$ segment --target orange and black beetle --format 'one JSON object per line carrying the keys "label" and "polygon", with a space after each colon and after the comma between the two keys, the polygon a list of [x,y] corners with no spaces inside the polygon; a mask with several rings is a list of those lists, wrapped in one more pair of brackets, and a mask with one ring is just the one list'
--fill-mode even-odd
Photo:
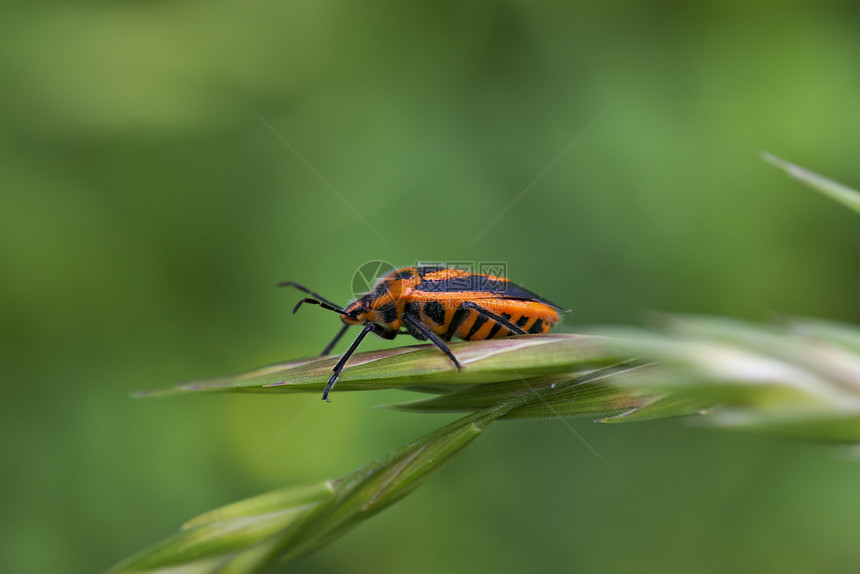
{"label": "orange and black beetle", "polygon": [[326,401],[347,361],[367,334],[371,332],[385,339],[392,339],[401,334],[409,334],[420,340],[429,339],[447,355],[458,369],[462,366],[445,343],[455,337],[468,341],[498,338],[514,335],[547,333],[559,320],[558,310],[563,309],[502,277],[443,267],[409,267],[394,271],[380,280],[372,291],[343,308],[303,286],[293,282],[281,282],[278,286],[292,286],[313,296],[300,300],[293,310],[294,314],[304,302],[314,304],[339,313],[344,325],[320,355],[327,355],[351,325],[363,325],[364,329],[334,367],[334,373],[325,388],[322,398]]}

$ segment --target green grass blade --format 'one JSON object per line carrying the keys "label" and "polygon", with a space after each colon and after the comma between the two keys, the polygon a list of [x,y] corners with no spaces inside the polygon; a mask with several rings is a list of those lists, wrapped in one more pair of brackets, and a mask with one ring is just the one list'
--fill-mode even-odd
{"label": "green grass blade", "polygon": [[[589,337],[557,336],[541,344],[525,346],[514,341],[492,347],[493,353],[488,355],[485,344],[472,363],[497,371],[499,361],[507,368],[506,376],[536,375],[523,391],[505,393],[505,400],[498,400],[503,387],[510,391],[515,384],[468,385],[464,389],[487,388],[495,397],[489,406],[460,419],[342,478],[296,489],[283,489],[230,505],[189,521],[177,535],[122,563],[112,570],[111,574],[151,572],[179,568],[194,572],[229,572],[244,574],[261,571],[278,562],[291,560],[309,553],[340,536],[361,522],[410,493],[485,429],[489,423],[519,409],[514,418],[543,418],[560,416],[551,405],[553,397],[561,392],[560,380],[577,381],[569,375],[545,376],[543,372],[562,368],[582,370],[584,364],[610,362],[604,350],[598,353]],[[550,368],[535,368],[525,364],[519,354],[525,349],[537,350]],[[595,380],[619,369],[611,366],[588,375]],[[290,369],[304,369],[311,361],[289,366]],[[568,353],[572,356],[563,361],[561,353]]]}
{"label": "green grass blade", "polygon": [[588,373],[565,382],[540,389],[532,388],[529,395],[501,418],[508,420],[540,420],[573,417],[603,417],[637,409],[654,400],[655,394],[630,387],[618,386],[613,382],[651,367],[632,361],[623,363]]}
{"label": "green grass blade", "polygon": [[110,574],[165,572],[225,573],[248,574],[261,571],[277,563],[294,559],[310,552],[342,535],[350,529],[413,491],[461,449],[479,435],[490,422],[505,411],[497,409],[491,412],[467,416],[339,479],[303,487],[282,489],[226,506],[189,521],[177,535],[123,562],[110,570]]}
{"label": "green grass blade", "polygon": [[236,518],[247,518],[276,513],[293,512],[328,499],[332,497],[335,490],[332,480],[305,486],[283,488],[253,497],[240,502],[226,506],[199,516],[187,522],[182,527],[183,531]]}
{"label": "green grass blade", "polygon": [[465,417],[425,436],[418,440],[347,476],[340,482],[333,501],[317,509],[305,524],[300,535],[282,545],[281,560],[290,560],[306,554],[330,542],[410,493],[441,468],[452,457],[483,432],[487,425],[499,415],[492,413],[480,413]]}
{"label": "green grass blade", "polygon": [[789,176],[800,181],[810,187],[819,191],[835,200],[860,213],[860,193],[853,189],[767,152],[762,152],[762,159],[786,172]]}
{"label": "green grass blade", "polygon": [[784,327],[796,337],[809,341],[816,341],[837,347],[854,354],[860,354],[860,329],[841,323],[819,319],[812,319],[804,318],[803,320],[789,321]]}
{"label": "green grass blade", "polygon": [[[617,358],[607,355],[606,349],[597,338],[580,335],[533,335],[449,345],[464,367],[458,372],[450,360],[433,345],[422,345],[359,353],[352,356],[336,385],[336,392],[414,387],[417,391],[429,386],[443,386],[447,387],[502,382],[577,371],[617,362]],[[329,379],[338,356],[327,356],[272,365],[234,376],[190,382],[166,390],[140,392],[135,396],[148,397],[207,392],[321,392]]]}
{"label": "green grass blade", "polygon": [[852,444],[860,443],[860,413],[841,414],[830,412],[815,413],[802,410],[794,413],[789,411],[771,414],[754,413],[739,411],[726,410],[715,414],[707,421],[711,425],[745,431],[779,436],[793,439]]}
{"label": "green grass blade", "polygon": [[[549,386],[565,383],[577,377],[573,372],[560,375],[554,375],[534,378],[527,381],[522,380],[458,387],[434,397],[390,405],[386,405],[385,408],[409,412],[436,413],[469,412],[486,409],[524,395]],[[587,372],[593,372],[590,368]]]}
{"label": "green grass blade", "polygon": [[[178,534],[134,556],[111,569],[108,574],[155,572],[176,568],[186,568],[202,572],[218,572],[247,551],[256,555],[261,545],[267,544],[310,511],[311,507],[300,507],[293,511],[285,510],[281,512],[247,516],[239,518],[228,518],[184,529]],[[248,572],[259,571],[251,568]]]}
{"label": "green grass blade", "polygon": [[701,415],[708,414],[708,409],[712,407],[714,402],[696,397],[692,398],[673,395],[658,395],[637,407],[613,416],[603,418],[596,421],[604,423],[619,423],[638,422],[685,416],[697,414]]}
{"label": "green grass blade", "polygon": [[570,416],[604,416],[635,408],[650,400],[642,393],[614,386],[602,380],[637,367],[627,365],[622,369],[610,367],[586,371],[580,374],[569,374],[503,383],[474,386],[450,392],[436,397],[392,405],[387,408],[411,412],[431,413],[475,411],[514,401],[519,404],[501,418],[508,419],[532,420]]}
{"label": "green grass blade", "polygon": [[[780,326],[762,326],[726,319],[686,317],[664,321],[662,331],[638,329],[608,329],[602,331],[616,352],[633,354],[655,361],[656,365],[641,376],[616,378],[614,384],[642,389],[665,396],[664,400],[685,402],[693,411],[708,410],[709,416],[701,417],[701,422],[726,427],[774,433],[796,438],[854,443],[859,437],[856,420],[860,420],[860,352],[855,346],[860,328],[831,323],[796,320]],[[606,422],[638,421],[644,415],[664,415],[665,402],[659,402],[610,419]]]}
{"label": "green grass blade", "polygon": [[[762,326],[724,319],[685,317],[663,321],[662,329],[606,329],[596,336],[556,335],[459,344],[456,351],[466,366],[460,374],[451,371],[444,356],[428,346],[358,354],[354,373],[345,386],[352,390],[400,387],[438,395],[392,407],[415,412],[472,411],[468,415],[342,478],[302,487],[281,489],[212,511],[188,522],[177,535],[119,564],[110,573],[250,574],[313,552],[413,491],[496,419],[527,420],[576,416],[602,417],[601,422],[630,422],[703,413],[697,420],[721,427],[833,442],[860,442],[860,329],[825,321],[784,320],[782,325]],[[167,390],[166,394],[220,391],[319,391],[327,379],[331,357],[275,365],[243,375]],[[618,360],[635,355],[642,360]]]}

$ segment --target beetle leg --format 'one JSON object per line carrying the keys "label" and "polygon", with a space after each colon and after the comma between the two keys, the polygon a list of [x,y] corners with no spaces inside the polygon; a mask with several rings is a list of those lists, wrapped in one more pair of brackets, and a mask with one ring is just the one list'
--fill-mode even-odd
{"label": "beetle leg", "polygon": [[349,324],[344,324],[335,336],[327,346],[323,350],[320,354],[320,356],[325,356],[329,354],[333,348],[342,337],[350,326]]}
{"label": "beetle leg", "polygon": [[402,317],[403,321],[409,324],[422,333],[435,344],[450,358],[459,371],[461,365],[448,346],[440,339],[436,333],[426,327],[417,319],[411,315],[404,313]]}
{"label": "beetle leg", "polygon": [[503,318],[471,301],[466,301],[460,306],[473,309],[481,315],[498,323],[512,332],[519,335],[526,334],[526,331],[520,327]]}
{"label": "beetle leg", "polygon": [[374,330],[375,325],[372,323],[368,323],[361,332],[344,355],[340,359],[333,369],[334,373],[328,382],[323,393],[322,399],[329,403],[328,395],[334,386],[347,361],[355,351],[358,346],[366,335]]}
{"label": "beetle leg", "polygon": [[470,310],[474,310],[486,319],[491,320],[508,329],[515,334],[527,334],[523,329],[504,318],[470,301],[466,301],[459,305],[454,314],[447,330],[443,338],[446,341],[450,341],[464,320],[468,317]]}

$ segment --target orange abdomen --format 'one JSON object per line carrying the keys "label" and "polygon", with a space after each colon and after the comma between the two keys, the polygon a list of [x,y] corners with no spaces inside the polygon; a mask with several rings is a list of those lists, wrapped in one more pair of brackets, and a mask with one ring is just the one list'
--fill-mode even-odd
{"label": "orange abdomen", "polygon": [[[506,320],[530,334],[546,334],[559,320],[559,315],[552,307],[538,302],[532,301],[493,298],[479,299],[454,298],[422,305],[420,321],[439,335],[445,335],[449,330],[458,308],[467,300]],[[495,320],[482,315],[473,309],[468,309],[453,334],[454,337],[467,341],[500,338],[515,334]]]}

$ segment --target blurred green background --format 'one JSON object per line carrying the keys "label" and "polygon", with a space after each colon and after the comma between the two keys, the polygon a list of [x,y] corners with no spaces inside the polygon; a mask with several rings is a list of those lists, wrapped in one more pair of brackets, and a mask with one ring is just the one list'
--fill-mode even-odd
{"label": "blurred green background", "polygon": [[[851,185],[860,186],[860,10],[854,2],[616,2],[129,2],[41,3],[6,7],[0,25],[3,112],[0,116],[0,268],[2,272],[3,455],[0,572],[96,572],[168,535],[197,513],[271,488],[338,476],[442,424],[447,419],[371,409],[404,397],[398,391],[336,394],[330,406],[313,396],[214,396],[132,401],[128,393],[319,353],[339,326],[334,314],[311,308],[289,315],[299,294],[274,288],[279,280],[298,280],[343,303],[351,296],[351,275],[365,261],[506,261],[511,279],[573,309],[560,331],[604,323],[640,323],[649,311],[706,313],[765,321],[777,312],[860,322],[860,221],[850,211],[807,190],[758,158],[764,149]],[[676,421],[615,427],[575,421],[575,428],[610,464],[604,465],[562,423],[497,424],[421,490],[334,544],[286,569],[307,572],[637,571],[642,572],[841,572],[859,567],[860,467],[827,448],[695,428]]]}

